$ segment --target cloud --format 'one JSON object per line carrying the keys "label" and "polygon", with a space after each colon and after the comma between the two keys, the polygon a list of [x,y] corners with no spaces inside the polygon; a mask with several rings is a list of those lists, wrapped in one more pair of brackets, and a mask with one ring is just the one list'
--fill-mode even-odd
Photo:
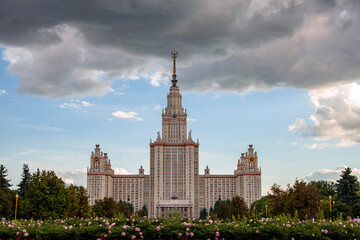
{"label": "cloud", "polygon": [[82,101],[78,99],[71,99],[71,101],[67,103],[64,103],[59,106],[61,108],[73,108],[77,109],[81,107],[88,107],[94,105],[86,101]]}
{"label": "cloud", "polygon": [[158,104],[154,107],[154,111],[155,109],[156,111],[161,109],[161,105],[159,104]]}
{"label": "cloud", "polygon": [[310,145],[306,144],[305,146],[306,148],[311,149],[323,149],[329,147],[330,145],[326,143],[315,143]]}
{"label": "cloud", "polygon": [[188,117],[187,120],[188,123],[192,122],[196,122],[198,120]]}
{"label": "cloud", "polygon": [[360,51],[358,30],[360,26],[360,3],[356,0],[322,1],[275,1],[269,0],[243,1],[233,0],[222,2],[211,0],[169,2],[164,0],[150,1],[91,1],[82,6],[75,1],[62,1],[55,3],[45,0],[20,2],[9,0],[5,0],[1,2],[0,23],[0,45],[5,48],[2,54],[4,60],[9,61],[8,70],[19,78],[19,94],[36,95],[54,98],[71,98],[92,95],[101,96],[111,91],[111,84],[117,79],[145,79],[154,86],[170,82],[172,64],[169,54],[170,50],[175,49],[179,50],[178,71],[179,84],[184,91],[228,91],[240,93],[250,90],[258,89],[267,90],[276,87],[288,87],[313,90],[322,87],[346,82],[350,83],[360,79]]}
{"label": "cloud", "polygon": [[295,130],[300,130],[300,131],[304,129],[305,125],[306,125],[304,119],[296,118],[296,120],[294,124],[288,127],[288,130],[292,132],[297,131]]}
{"label": "cloud", "polygon": [[[321,169],[313,172],[307,175],[305,178],[306,181],[313,181],[322,180],[331,181],[335,181],[339,179],[342,172],[347,166],[341,165],[334,169]],[[352,173],[350,174],[358,177],[359,180],[360,178],[360,169],[354,168],[352,168]]]}
{"label": "cloud", "polygon": [[56,172],[57,175],[62,178],[62,179],[65,183],[69,185],[72,184],[84,186],[86,186],[87,170],[86,168],[81,168],[83,169],[77,169],[73,171],[60,171]]}
{"label": "cloud", "polygon": [[[323,141],[328,141],[332,140],[336,141],[335,146],[340,147],[348,147],[360,142],[360,134],[359,130],[360,126],[360,85],[356,83],[349,84],[345,84],[309,91],[310,102],[315,111],[310,117],[310,122],[306,123],[304,119],[297,118],[294,124],[288,127],[289,131],[300,131],[302,135],[314,137],[316,140]],[[318,148],[316,144],[312,145],[307,148]]]}
{"label": "cloud", "polygon": [[8,94],[6,90],[0,90],[0,96],[7,95]]}
{"label": "cloud", "polygon": [[111,168],[114,170],[114,174],[119,175],[128,175],[130,174],[127,170],[123,168],[119,168],[115,167],[116,168]]}
{"label": "cloud", "polygon": [[35,130],[39,131],[50,132],[48,131],[55,132],[65,132],[68,130],[59,127],[49,126],[34,125],[18,123],[11,123],[11,125],[22,128],[26,128]]}
{"label": "cloud", "polygon": [[137,113],[135,112],[129,112],[117,111],[112,113],[112,116],[119,118],[126,119],[131,119],[139,121],[143,121],[143,118],[139,117],[137,117]]}

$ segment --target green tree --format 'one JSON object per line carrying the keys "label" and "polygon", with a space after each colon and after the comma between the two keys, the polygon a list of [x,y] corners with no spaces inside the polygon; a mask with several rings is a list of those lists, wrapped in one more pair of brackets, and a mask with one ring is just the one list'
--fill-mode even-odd
{"label": "green tree", "polygon": [[231,210],[230,205],[229,203],[225,201],[221,201],[218,206],[217,213],[217,217],[220,219],[226,219],[231,218]]}
{"label": "green tree", "polygon": [[7,219],[12,219],[14,216],[15,198],[16,193],[8,188],[0,188],[0,218],[3,217]]}
{"label": "green tree", "polygon": [[130,212],[130,214],[134,213],[134,208],[133,204],[129,203],[131,202],[126,202],[121,200],[118,202],[118,206],[119,205],[123,203],[126,205],[127,205],[128,208]]}
{"label": "green tree", "polygon": [[57,177],[53,171],[39,171],[33,174],[29,183],[29,189],[25,197],[26,204],[28,208],[26,215],[29,215],[33,218],[37,219],[41,219],[56,218],[54,219],[64,218],[67,216],[69,205],[69,201],[70,197],[65,185],[61,178]]}
{"label": "green tree", "polygon": [[270,188],[271,194],[268,195],[269,202],[274,214],[277,215],[279,215],[286,212],[285,205],[286,200],[287,202],[287,192],[282,189],[280,185],[275,184]]}
{"label": "green tree", "polygon": [[28,191],[29,187],[29,183],[31,176],[28,165],[27,164],[23,164],[23,169],[22,178],[18,186],[18,193],[20,197],[24,197],[25,195]]}
{"label": "green tree", "polygon": [[148,210],[146,205],[143,205],[142,210],[144,210],[145,214],[145,216],[148,216]]}
{"label": "green tree", "polygon": [[272,194],[269,195],[270,205],[275,215],[283,214],[289,214],[293,216],[297,213],[300,218],[304,219],[312,217],[316,217],[319,211],[321,195],[319,193],[317,188],[313,185],[307,184],[303,181],[296,180],[293,186],[288,185],[287,191],[282,190],[279,185],[274,184],[271,189]]}
{"label": "green tree", "polygon": [[319,192],[322,196],[323,198],[327,198],[330,196],[334,196],[336,193],[336,186],[334,182],[330,181],[318,180],[320,181],[313,181],[309,182],[309,184],[318,188]]}
{"label": "green tree", "polygon": [[118,205],[119,213],[125,217],[129,217],[132,213],[129,207],[129,204],[128,204],[124,202],[119,202]]}
{"label": "green tree", "polygon": [[337,180],[337,186],[336,184],[339,200],[348,205],[351,206],[356,203],[359,202],[360,197],[357,195],[357,191],[359,191],[359,189],[356,176],[351,175],[352,170],[349,167],[344,170],[340,176],[340,180]]}
{"label": "green tree", "polygon": [[[95,200],[95,203],[93,207],[93,210],[97,216],[104,217],[112,218],[116,216],[121,210],[120,207],[113,198],[105,197],[104,199],[100,200],[101,199]],[[128,209],[126,205],[125,205],[127,209]]]}
{"label": "green tree", "polygon": [[348,205],[340,201],[337,201],[333,207],[332,212],[332,216],[337,217],[337,219],[340,215],[341,214],[343,218],[344,219],[348,218],[347,217],[352,215],[352,210],[351,206]]}
{"label": "green tree", "polygon": [[206,208],[203,208],[200,212],[200,219],[206,219],[208,215]]}
{"label": "green tree", "polygon": [[262,197],[262,198],[252,203],[250,209],[250,213],[253,214],[254,207],[255,209],[256,216],[261,218],[261,217],[265,218],[266,217],[271,217],[273,216],[273,212],[272,208],[270,204],[270,201],[268,197]]}
{"label": "green tree", "polygon": [[68,191],[70,200],[69,201],[68,217],[74,217],[85,218],[87,215],[89,211],[90,207],[88,203],[88,196],[86,192],[86,189],[82,186],[78,186],[70,185],[67,189]]}
{"label": "green tree", "polygon": [[242,218],[249,215],[249,210],[243,198],[239,196],[235,196],[231,201],[230,206],[230,214],[235,217],[238,218],[236,217]]}
{"label": "green tree", "polygon": [[9,180],[5,177],[7,177],[7,170],[1,163],[0,168],[0,188],[8,188],[12,186],[10,183],[11,180]]}
{"label": "green tree", "polygon": [[355,217],[360,217],[360,203],[357,203],[353,205],[352,208],[352,217],[357,218]]}

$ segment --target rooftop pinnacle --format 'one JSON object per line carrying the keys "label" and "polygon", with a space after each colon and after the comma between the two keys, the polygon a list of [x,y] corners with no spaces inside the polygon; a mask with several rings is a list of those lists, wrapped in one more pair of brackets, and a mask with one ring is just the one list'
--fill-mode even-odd
{"label": "rooftop pinnacle", "polygon": [[178,55],[178,51],[177,53],[175,50],[171,52],[171,55],[173,59],[173,73],[172,78],[173,76],[172,81],[173,87],[176,87],[177,80],[176,77],[176,59]]}

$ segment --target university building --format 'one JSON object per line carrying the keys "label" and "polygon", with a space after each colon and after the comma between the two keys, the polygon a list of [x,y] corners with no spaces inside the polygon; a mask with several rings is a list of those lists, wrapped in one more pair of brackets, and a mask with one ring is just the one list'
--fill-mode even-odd
{"label": "university building", "polygon": [[157,133],[157,137],[155,141],[150,140],[150,174],[145,174],[141,165],[138,174],[132,175],[115,175],[111,167],[111,163],[107,153],[102,152],[98,144],[90,156],[90,167],[87,171],[87,188],[90,205],[94,204],[95,200],[110,196],[117,201],[122,200],[133,204],[135,211],[146,205],[149,212],[149,217],[162,217],[173,211],[178,211],[182,217],[199,217],[200,212],[204,207],[208,211],[219,198],[223,200],[232,199],[235,195],[243,198],[249,207],[253,202],[261,198],[261,170],[258,166],[258,156],[251,144],[245,153],[242,153],[237,163],[237,167],[233,174],[216,175],[210,174],[210,170],[207,166],[203,174],[199,174],[199,140],[194,141],[191,134],[187,129],[187,111],[182,105],[182,96],[177,85],[176,62],[177,53],[172,51],[173,65],[172,85],[167,96],[167,106],[162,111],[162,131]]}

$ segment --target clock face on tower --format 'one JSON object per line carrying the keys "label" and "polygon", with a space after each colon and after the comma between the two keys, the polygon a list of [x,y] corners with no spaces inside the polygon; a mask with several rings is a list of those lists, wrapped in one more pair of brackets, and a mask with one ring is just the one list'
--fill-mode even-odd
{"label": "clock face on tower", "polygon": [[255,162],[255,158],[252,156],[251,155],[248,159],[249,162],[251,163]]}
{"label": "clock face on tower", "polygon": [[95,162],[98,162],[99,161],[99,157],[96,156],[94,159]]}

